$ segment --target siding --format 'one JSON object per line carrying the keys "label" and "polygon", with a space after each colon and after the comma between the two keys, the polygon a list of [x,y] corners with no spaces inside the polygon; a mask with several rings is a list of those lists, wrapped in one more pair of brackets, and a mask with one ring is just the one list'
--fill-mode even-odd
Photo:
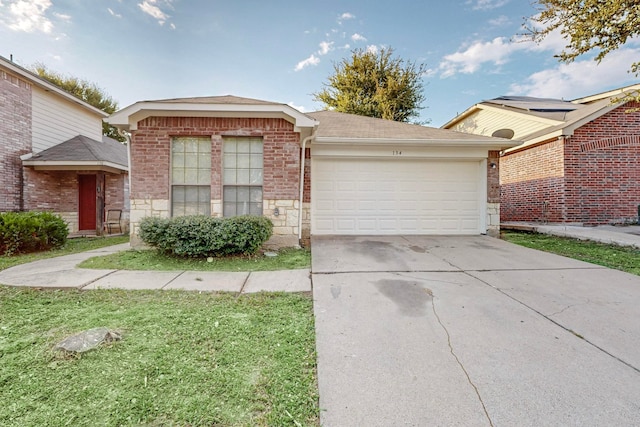
{"label": "siding", "polygon": [[489,136],[499,129],[511,129],[515,132],[513,140],[519,140],[527,135],[552,126],[550,123],[540,122],[511,114],[490,110],[480,110],[454,125],[450,129],[461,132]]}
{"label": "siding", "polygon": [[99,141],[102,137],[102,126],[100,117],[74,104],[40,88],[34,86],[32,92],[32,130],[33,152],[37,153],[81,134]]}

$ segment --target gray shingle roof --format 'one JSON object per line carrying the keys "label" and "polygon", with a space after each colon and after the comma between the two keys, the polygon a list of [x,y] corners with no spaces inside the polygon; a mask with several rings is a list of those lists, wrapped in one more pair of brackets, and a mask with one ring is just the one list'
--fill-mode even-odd
{"label": "gray shingle roof", "polygon": [[223,96],[190,97],[142,101],[144,102],[165,103],[181,103],[204,104],[224,104],[257,105],[284,105],[279,103],[249,98],[239,97],[231,95],[225,95]]}
{"label": "gray shingle roof", "polygon": [[34,155],[28,160],[39,162],[46,161],[93,162],[108,162],[119,165],[125,168],[128,168],[127,150],[126,146],[111,138],[103,137],[103,141],[97,141],[82,135],[79,135],[73,138]]}
{"label": "gray shingle roof", "polygon": [[448,140],[489,141],[496,141],[500,139],[436,128],[357,115],[325,110],[306,114],[319,122],[316,137],[321,138],[351,138],[374,139],[407,139],[444,141]]}

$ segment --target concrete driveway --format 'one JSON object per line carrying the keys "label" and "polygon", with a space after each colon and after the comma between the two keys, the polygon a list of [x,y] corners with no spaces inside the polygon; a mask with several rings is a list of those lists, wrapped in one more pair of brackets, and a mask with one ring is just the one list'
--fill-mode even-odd
{"label": "concrete driveway", "polygon": [[312,242],[312,272],[316,326],[321,417],[322,426],[569,426],[640,426],[640,277],[525,248],[489,237],[378,236],[374,237],[313,237]]}

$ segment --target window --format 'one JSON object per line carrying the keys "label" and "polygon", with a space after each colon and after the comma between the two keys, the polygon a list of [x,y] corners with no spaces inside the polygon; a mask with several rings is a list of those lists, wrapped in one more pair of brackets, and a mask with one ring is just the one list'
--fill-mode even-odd
{"label": "window", "polygon": [[171,178],[172,186],[171,207],[173,216],[193,215],[197,214],[210,215],[211,211],[211,139],[207,137],[203,138],[189,137],[177,137],[172,139],[171,164]]}
{"label": "window", "polygon": [[263,142],[261,138],[225,138],[223,150],[223,213],[224,217],[249,214],[263,215]]}

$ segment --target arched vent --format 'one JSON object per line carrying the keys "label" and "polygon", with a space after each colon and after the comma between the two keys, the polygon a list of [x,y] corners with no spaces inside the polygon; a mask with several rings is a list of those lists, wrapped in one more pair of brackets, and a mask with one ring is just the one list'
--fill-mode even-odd
{"label": "arched vent", "polygon": [[512,139],[514,135],[514,131],[511,129],[500,129],[493,132],[492,137],[496,137],[508,139]]}

